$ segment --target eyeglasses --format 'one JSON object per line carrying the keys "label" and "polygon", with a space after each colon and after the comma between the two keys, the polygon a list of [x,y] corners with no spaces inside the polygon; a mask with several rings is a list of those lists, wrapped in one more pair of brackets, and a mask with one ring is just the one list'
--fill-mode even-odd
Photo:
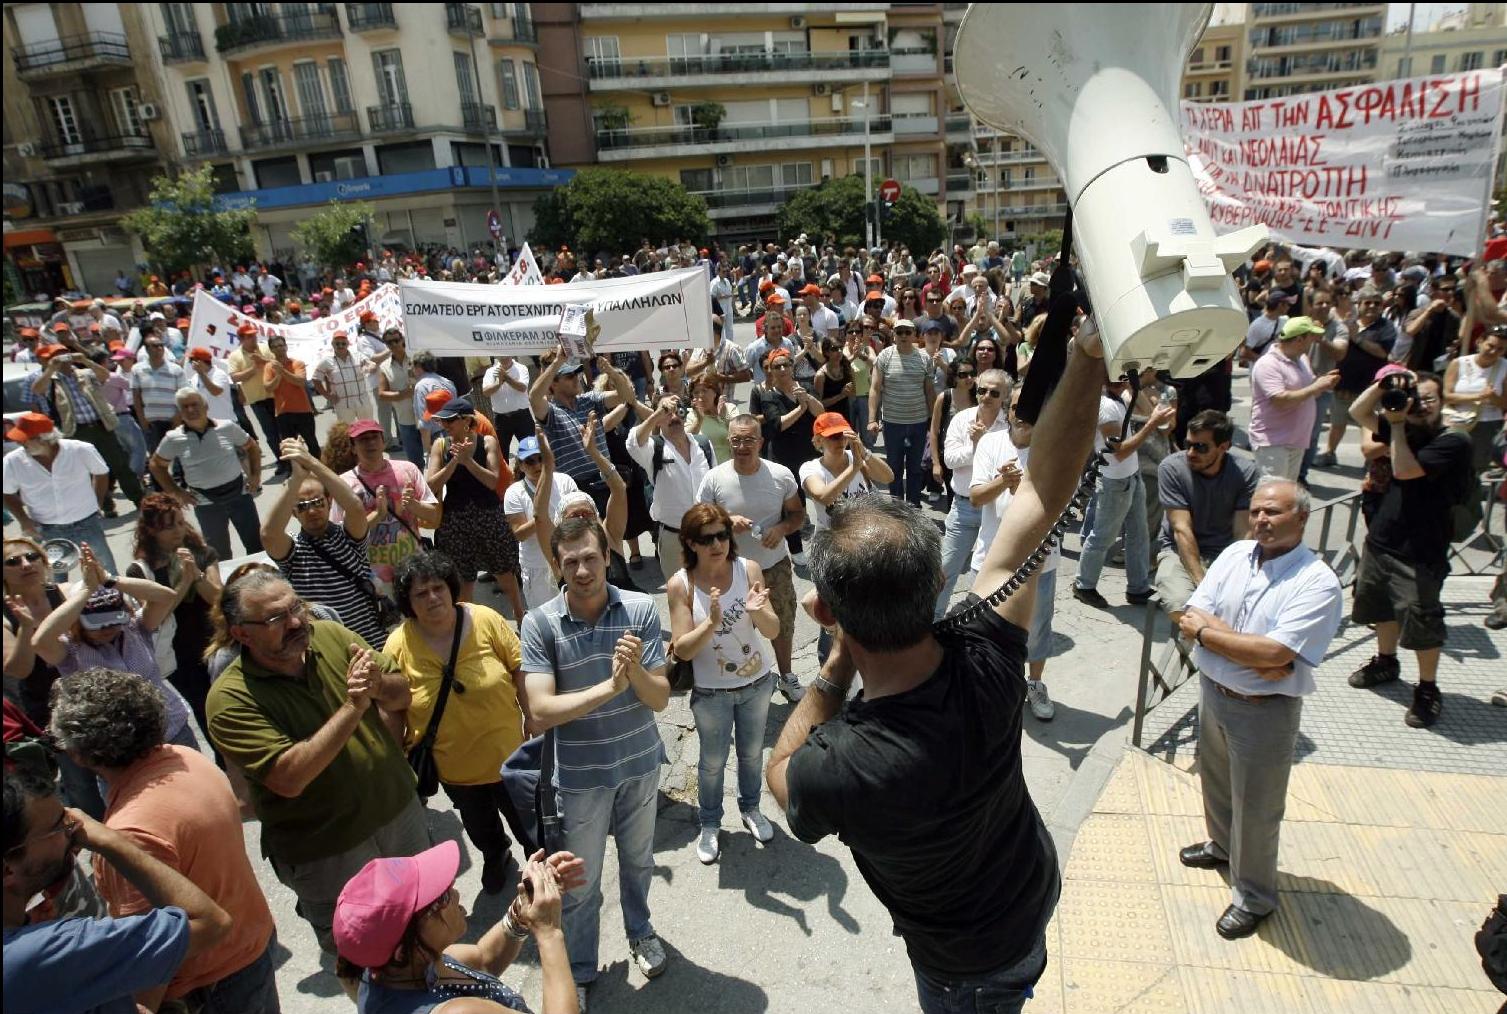
{"label": "eyeglasses", "polygon": [[958,379],[971,379],[975,377],[974,371],[969,370],[967,371],[959,371],[954,375]]}
{"label": "eyeglasses", "polygon": [[769,370],[774,371],[781,371],[790,370],[791,368],[790,364],[786,363],[780,363],[769,366]]}
{"label": "eyeglasses", "polygon": [[35,551],[27,551],[21,554],[4,558],[4,565],[11,567],[19,566],[23,563],[37,563],[43,559],[43,555]]}
{"label": "eyeglasses", "polygon": [[1187,444],[1187,450],[1201,454],[1206,453],[1212,449],[1213,444],[1209,442],[1195,441],[1189,441]]}
{"label": "eyeglasses", "polygon": [[979,387],[975,389],[975,396],[979,398],[998,398],[1002,397],[1003,392],[997,388]]}
{"label": "eyeglasses", "polygon": [[295,511],[301,513],[310,510],[318,509],[324,507],[328,501],[324,496],[310,499],[298,501],[295,505]]}
{"label": "eyeglasses", "polygon": [[269,616],[260,620],[242,619],[238,621],[238,625],[247,625],[262,626],[270,628],[286,624],[289,620],[295,618],[302,620],[308,616],[308,607],[304,602],[298,601],[293,606],[286,610]]}
{"label": "eyeglasses", "polygon": [[758,444],[760,437],[730,437],[728,441],[729,445],[733,447],[743,447],[754,446]]}
{"label": "eyeglasses", "polygon": [[731,533],[726,529],[713,532],[705,532],[698,536],[693,537],[689,540],[695,545],[706,547],[710,546],[718,542],[730,542],[731,538]]}
{"label": "eyeglasses", "polygon": [[66,812],[62,812],[59,816],[57,823],[49,830],[28,838],[4,853],[6,859],[22,854],[29,846],[60,834],[71,837],[79,828],[79,823],[69,819]]}

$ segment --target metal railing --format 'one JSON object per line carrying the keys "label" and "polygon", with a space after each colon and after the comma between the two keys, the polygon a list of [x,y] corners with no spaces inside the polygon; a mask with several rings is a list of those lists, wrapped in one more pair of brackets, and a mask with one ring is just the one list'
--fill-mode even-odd
{"label": "metal railing", "polygon": [[949,172],[946,177],[948,191],[970,191],[974,189],[974,179],[970,172],[964,171],[962,172]]}
{"label": "metal railing", "polygon": [[514,17],[511,21],[512,40],[517,42],[530,43],[536,43],[538,39],[537,29],[534,22],[530,19]]}
{"label": "metal railing", "polygon": [[131,55],[126,37],[119,33],[95,32],[63,37],[53,42],[13,48],[12,52],[18,72],[23,73],[47,69],[86,60],[130,63]]}
{"label": "metal railing", "polygon": [[224,131],[217,128],[183,133],[181,139],[186,158],[197,158],[228,151]]}
{"label": "metal railing", "polygon": [[356,112],[352,111],[275,121],[270,123],[241,127],[242,147],[252,149],[347,137],[359,137],[361,132]]}
{"label": "metal railing", "polygon": [[947,133],[952,133],[960,131],[970,131],[972,127],[971,117],[967,113],[962,114],[948,114],[945,121],[945,129]]}
{"label": "metal railing", "polygon": [[544,136],[547,132],[547,113],[543,110],[525,109],[525,129],[531,136]]}
{"label": "metal railing", "polygon": [[207,60],[201,36],[198,32],[181,33],[173,32],[159,37],[159,48],[164,64],[200,61]]}
{"label": "metal railing", "polygon": [[402,102],[367,107],[367,114],[370,130],[375,133],[411,130],[415,128],[411,102]]}
{"label": "metal railing", "polygon": [[472,101],[463,101],[460,106],[464,128],[473,131],[484,131],[496,129],[496,108],[492,105],[479,103]]}
{"label": "metal railing", "polygon": [[483,35],[483,26],[481,12],[471,4],[463,3],[445,3],[447,27],[450,32],[478,36]]}
{"label": "metal railing", "polygon": [[[597,148],[615,150],[630,148],[685,144],[709,144],[745,140],[764,140],[796,137],[864,134],[864,119],[833,118],[782,124],[723,125],[713,128],[690,126],[611,130],[599,130],[596,134]],[[892,129],[889,116],[876,116],[869,119],[870,134],[889,133]]]}
{"label": "metal railing", "polygon": [[761,52],[743,52],[649,59],[588,59],[588,76],[594,80],[641,77],[666,77],[748,73],[772,71],[834,71],[888,67],[891,62],[889,50],[858,50],[838,53],[780,52],[766,50]]}
{"label": "metal railing", "polygon": [[40,155],[45,160],[54,160],[92,154],[143,152],[150,152],[154,147],[152,137],[144,130],[139,133],[99,134],[83,132],[71,140],[47,141],[40,146]]}
{"label": "metal railing", "polygon": [[216,49],[222,54],[269,43],[295,42],[300,43],[318,39],[337,38],[343,34],[336,14],[332,11],[323,11],[304,8],[276,14],[265,13],[231,21],[216,28]]}
{"label": "metal railing", "polygon": [[347,26],[354,32],[396,28],[396,20],[393,4],[389,3],[345,3]]}
{"label": "metal railing", "polygon": [[692,192],[693,196],[700,196],[710,209],[717,209],[748,205],[779,204],[798,192],[811,188],[814,184],[738,190],[720,190]]}

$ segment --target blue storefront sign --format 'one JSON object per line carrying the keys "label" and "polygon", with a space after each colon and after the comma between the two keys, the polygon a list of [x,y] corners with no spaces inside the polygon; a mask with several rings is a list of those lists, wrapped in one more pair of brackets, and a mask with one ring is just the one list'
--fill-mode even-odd
{"label": "blue storefront sign", "polygon": [[[331,200],[365,200],[422,193],[461,190],[490,189],[487,168],[453,166],[423,171],[271,188],[217,195],[214,205],[221,210],[252,208],[267,210],[299,206],[328,204]],[[562,186],[570,182],[576,171],[571,169],[497,168],[494,172],[497,187],[502,190],[536,190]]]}

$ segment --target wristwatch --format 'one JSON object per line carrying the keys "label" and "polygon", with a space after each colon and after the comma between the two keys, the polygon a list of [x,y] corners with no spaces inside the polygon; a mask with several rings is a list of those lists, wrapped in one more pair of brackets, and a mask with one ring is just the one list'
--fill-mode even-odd
{"label": "wristwatch", "polygon": [[840,701],[845,700],[847,696],[847,690],[818,674],[810,686],[820,691],[834,697]]}
{"label": "wristwatch", "polygon": [[107,577],[101,582],[101,586],[105,588],[112,588],[116,587],[118,580],[118,576],[112,575]]}
{"label": "wristwatch", "polygon": [[1205,624],[1196,631],[1193,639],[1198,646],[1204,646],[1202,640],[1203,633],[1208,628],[1209,624]]}

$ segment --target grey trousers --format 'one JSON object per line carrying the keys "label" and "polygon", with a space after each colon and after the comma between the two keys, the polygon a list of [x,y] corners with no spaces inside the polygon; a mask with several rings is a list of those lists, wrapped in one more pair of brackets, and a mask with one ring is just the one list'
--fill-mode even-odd
{"label": "grey trousers", "polygon": [[1222,694],[1206,675],[1201,678],[1199,761],[1206,825],[1213,853],[1229,859],[1234,905],[1259,916],[1272,912],[1277,904],[1278,844],[1295,744],[1299,727],[1302,702],[1300,697],[1274,696],[1257,704],[1236,700]]}

